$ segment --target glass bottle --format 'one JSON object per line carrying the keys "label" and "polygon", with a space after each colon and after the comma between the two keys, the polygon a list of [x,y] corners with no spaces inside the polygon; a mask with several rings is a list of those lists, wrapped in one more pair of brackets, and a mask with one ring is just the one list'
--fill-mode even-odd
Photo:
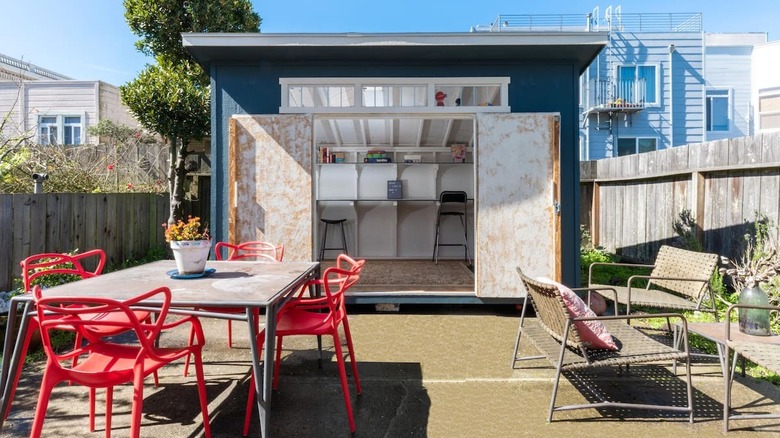
{"label": "glass bottle", "polygon": [[[738,308],[739,320],[739,328],[740,332],[751,335],[768,336],[771,334],[770,327],[770,314],[769,310],[761,309],[756,309]],[[739,294],[738,303],[742,304],[762,306],[769,306],[769,301],[766,292],[757,285],[751,287],[747,287]]]}

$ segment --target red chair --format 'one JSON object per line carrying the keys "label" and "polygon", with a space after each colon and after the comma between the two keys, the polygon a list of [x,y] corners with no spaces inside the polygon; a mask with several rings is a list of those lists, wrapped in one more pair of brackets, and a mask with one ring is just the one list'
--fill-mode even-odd
{"label": "red chair", "polygon": [[[144,378],[171,362],[194,354],[199,398],[203,419],[205,437],[211,437],[201,351],[204,341],[204,335],[198,319],[192,316],[181,318],[171,322],[167,321],[172,292],[166,287],[161,287],[124,301],[98,297],[43,297],[40,287],[35,286],[33,290],[44,349],[47,357],[30,437],[40,437],[45,415],[53,388],[63,380],[91,388],[90,419],[94,419],[94,388],[106,388],[106,437],[110,438],[113,389],[116,385],[132,382],[135,387],[132,404],[130,436],[137,438],[140,433]],[[184,347],[155,347],[155,341],[163,332],[189,322],[198,342]],[[69,351],[60,353],[53,350],[50,338],[52,331],[59,330],[66,326],[80,334],[84,341]],[[133,306],[142,305],[144,300],[154,300],[162,303],[159,311],[155,311],[155,323],[150,323],[138,318]],[[133,343],[115,343],[105,334],[117,330],[132,332],[136,336]],[[91,319],[94,314],[122,314],[124,318]],[[72,359],[79,356],[83,357],[76,365],[72,365]]]}
{"label": "red chair", "polygon": [[[258,261],[281,262],[284,254],[284,246],[260,241],[250,241],[237,244],[233,244],[224,242],[217,242],[214,248],[216,260],[220,260],[234,261],[238,260],[251,261]],[[247,311],[243,308],[201,308],[199,309],[217,313],[239,314]],[[228,347],[232,349],[232,320],[227,320]],[[185,361],[184,376],[187,376],[190,362],[189,358]],[[223,259],[223,251],[227,249],[227,257]],[[192,340],[192,332],[190,335],[190,343]]]}
{"label": "red chair", "polygon": [[[260,241],[250,241],[241,243],[236,245],[224,242],[218,242],[215,246],[215,255],[217,260],[226,260],[230,261],[243,260],[272,261],[282,261],[284,253],[284,246]],[[242,308],[234,309],[223,309],[209,309],[217,312],[234,313],[242,313],[246,310]],[[227,320],[228,334],[228,346],[232,349],[232,320]],[[222,259],[222,249],[227,249],[228,253],[227,258]]]}
{"label": "red chair", "polygon": [[[215,255],[217,260],[269,260],[282,261],[284,253],[284,246],[260,241],[250,241],[237,244],[232,244],[224,242],[218,242],[215,246]],[[228,250],[227,258],[223,258],[222,253],[224,249]]]}
{"label": "red chair", "polygon": [[[357,395],[362,393],[347,315],[344,297],[345,292],[358,280],[365,261],[363,260],[355,261],[342,253],[344,264],[339,266],[350,264],[351,271],[334,267],[327,268],[321,278],[313,280],[302,286],[296,297],[280,310],[277,318],[276,333],[277,344],[273,382],[273,388],[277,390],[283,340],[284,336],[305,335],[332,335],[351,433],[356,431],[346,373],[344,359],[338,327],[343,324]],[[250,381],[243,433],[247,437],[255,396],[253,376]],[[324,297],[303,297],[310,287],[317,287],[324,291]],[[260,350],[264,349],[265,329],[258,334],[256,341]]]}
{"label": "red chair", "polygon": [[[43,281],[48,278],[55,281],[64,282],[94,277],[101,274],[106,262],[106,254],[100,249],[96,249],[73,255],[56,253],[44,253],[31,256],[26,258],[20,262],[22,274],[23,286],[26,293],[30,293],[34,283]],[[8,416],[20,376],[30,341],[35,332],[39,330],[39,319],[32,315],[26,336],[21,346],[19,362],[17,368],[17,372],[12,381],[9,396],[8,408],[5,413],[5,419]],[[90,319],[117,319],[124,320],[124,314],[116,314],[106,315],[94,314],[84,314],[83,317]],[[125,328],[105,327],[106,335],[113,335],[118,334],[126,330]],[[149,312],[137,311],[136,316],[140,319],[148,318]],[[80,333],[76,332],[75,344],[79,345],[82,341]],[[85,262],[94,264],[96,268],[89,270],[84,267]],[[78,356],[73,356],[73,366],[77,364]],[[155,385],[158,378],[155,374]],[[69,327],[63,327],[66,331]]]}

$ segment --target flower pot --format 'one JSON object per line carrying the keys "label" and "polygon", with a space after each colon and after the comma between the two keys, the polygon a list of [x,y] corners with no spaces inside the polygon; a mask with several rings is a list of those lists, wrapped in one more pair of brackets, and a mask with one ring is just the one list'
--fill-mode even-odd
{"label": "flower pot", "polygon": [[[739,319],[739,328],[740,332],[751,335],[768,336],[771,334],[770,327],[770,310],[760,309],[738,308]],[[761,306],[769,306],[768,296],[765,291],[758,286],[746,287],[740,294],[738,300],[738,304],[743,304]]]}
{"label": "flower pot", "polygon": [[170,244],[175,259],[178,272],[182,275],[197,274],[204,273],[206,262],[208,258],[212,242],[209,240],[193,240],[191,241],[171,241]]}

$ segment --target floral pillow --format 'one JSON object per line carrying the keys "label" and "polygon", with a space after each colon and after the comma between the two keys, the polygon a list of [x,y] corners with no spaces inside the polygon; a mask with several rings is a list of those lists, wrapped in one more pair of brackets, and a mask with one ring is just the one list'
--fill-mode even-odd
{"label": "floral pillow", "polygon": [[[582,340],[589,348],[602,349],[618,350],[618,348],[606,327],[601,321],[575,321],[574,323],[579,333]],[[565,304],[568,309],[571,316],[576,317],[592,317],[597,315],[588,307],[586,303],[569,288],[546,277],[540,277],[535,280],[557,286]]]}

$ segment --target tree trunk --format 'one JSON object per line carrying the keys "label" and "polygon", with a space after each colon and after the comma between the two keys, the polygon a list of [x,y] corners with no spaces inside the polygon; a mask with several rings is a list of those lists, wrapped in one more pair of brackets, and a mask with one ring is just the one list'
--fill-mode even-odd
{"label": "tree trunk", "polygon": [[186,149],[188,141],[174,137],[171,144],[170,155],[169,182],[170,204],[170,213],[168,223],[171,224],[184,219],[183,214],[185,194],[184,187],[185,179],[187,172],[185,167]]}

